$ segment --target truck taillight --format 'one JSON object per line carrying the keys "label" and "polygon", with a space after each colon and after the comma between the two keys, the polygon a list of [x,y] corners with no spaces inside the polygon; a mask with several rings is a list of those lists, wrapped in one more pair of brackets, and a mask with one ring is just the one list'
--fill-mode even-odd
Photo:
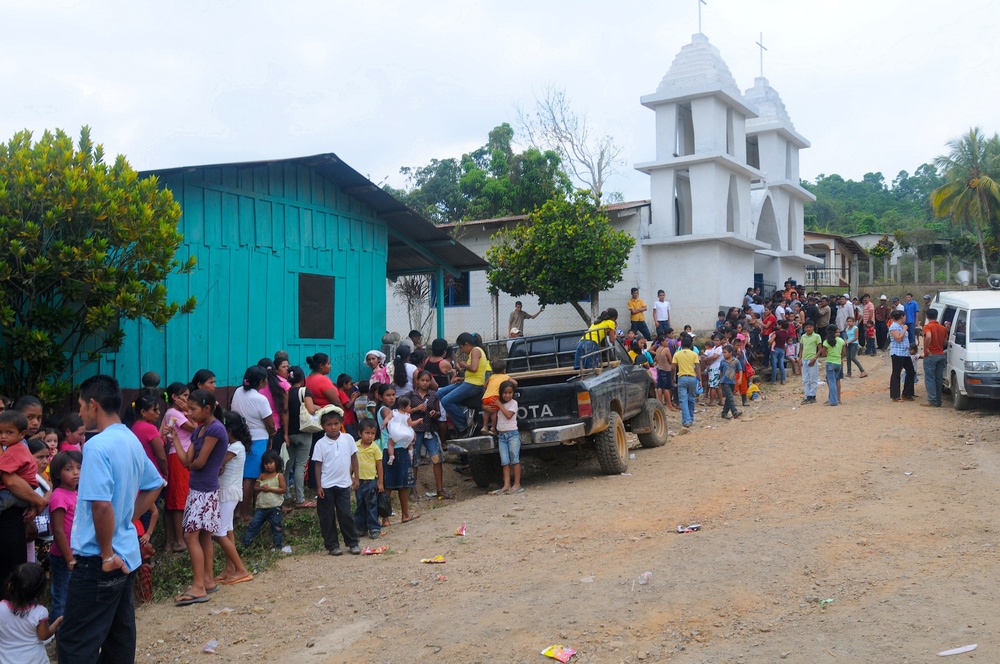
{"label": "truck taillight", "polygon": [[592,409],[590,396],[588,392],[581,392],[577,394],[578,410],[578,415],[581,417],[592,417]]}

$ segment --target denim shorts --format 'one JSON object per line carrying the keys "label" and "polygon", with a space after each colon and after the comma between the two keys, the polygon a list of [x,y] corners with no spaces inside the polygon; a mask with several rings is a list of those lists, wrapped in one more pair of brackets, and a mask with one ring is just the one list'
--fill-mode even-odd
{"label": "denim shorts", "polygon": [[422,451],[425,451],[432,464],[438,464],[442,462],[442,446],[438,434],[434,432],[416,432],[416,436],[413,451],[413,466],[421,465]]}
{"label": "denim shorts", "polygon": [[520,437],[518,431],[501,431],[498,436],[498,448],[500,455],[502,467],[514,464],[519,464],[519,455],[521,443]]}

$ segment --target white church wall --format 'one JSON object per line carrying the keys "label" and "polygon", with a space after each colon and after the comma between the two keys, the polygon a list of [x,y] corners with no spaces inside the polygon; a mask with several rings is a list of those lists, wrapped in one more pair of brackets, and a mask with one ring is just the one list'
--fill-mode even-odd
{"label": "white church wall", "polygon": [[659,238],[666,237],[672,237],[677,235],[677,227],[675,216],[674,204],[676,173],[675,169],[658,169],[650,172],[651,204],[651,214],[654,221],[651,225],[649,231],[650,236]]}
{"label": "white church wall", "polygon": [[655,154],[658,161],[672,158],[676,154],[681,154],[678,144],[678,129],[677,104],[665,104],[657,107],[655,112],[656,136]]}
{"label": "white church wall", "polygon": [[691,102],[692,115],[694,124],[695,154],[726,153],[726,130],[727,108],[722,101],[713,96],[695,98]]}

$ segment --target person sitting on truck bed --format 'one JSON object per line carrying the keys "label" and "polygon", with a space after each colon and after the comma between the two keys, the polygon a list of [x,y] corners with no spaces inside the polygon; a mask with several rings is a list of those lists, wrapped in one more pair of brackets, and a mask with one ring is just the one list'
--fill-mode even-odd
{"label": "person sitting on truck bed", "polygon": [[605,338],[609,344],[613,344],[617,335],[617,325],[618,313],[616,309],[610,308],[604,311],[583,336],[578,344],[574,360],[574,369],[587,368],[595,368],[600,364],[600,357],[596,354]]}
{"label": "person sitting on truck bed", "polygon": [[471,333],[465,332],[458,336],[457,343],[462,351],[468,357],[467,361],[456,362],[458,367],[465,370],[465,376],[463,381],[440,388],[438,394],[441,405],[447,413],[451,425],[459,432],[463,432],[468,427],[462,403],[469,399],[481,397],[485,390],[485,377],[487,372],[491,372],[492,368],[483,349],[476,345],[477,339]]}
{"label": "person sitting on truck bed", "polygon": [[493,373],[486,385],[482,401],[483,411],[483,426],[492,436],[497,434],[498,405],[500,398],[500,387],[503,382],[508,381],[516,388],[517,381],[505,374],[506,365],[504,359],[498,359],[492,363]]}

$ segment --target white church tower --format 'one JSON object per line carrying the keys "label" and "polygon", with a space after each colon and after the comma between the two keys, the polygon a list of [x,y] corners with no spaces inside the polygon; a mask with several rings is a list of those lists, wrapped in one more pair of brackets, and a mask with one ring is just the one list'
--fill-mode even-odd
{"label": "white church tower", "polygon": [[788,277],[802,282],[806,265],[819,263],[818,259],[803,253],[804,202],[817,200],[815,196],[801,186],[799,174],[799,151],[810,146],[809,142],[796,132],[780,96],[768,83],[767,79],[762,76],[755,79],[755,85],[746,91],[744,98],[747,104],[757,110],[757,117],[746,122],[747,158],[749,165],[760,170],[763,175],[762,186],[751,191],[752,216],[754,223],[754,237],[770,246],[756,252],[754,272],[765,282],[781,286]]}
{"label": "white church tower", "polygon": [[700,32],[679,52],[655,93],[642,97],[640,102],[656,112],[656,160],[635,167],[651,176],[651,220],[648,239],[642,241],[648,278],[647,293],[663,287],[680,318],[698,327],[714,322],[719,308],[740,304],[746,288],[753,285],[755,250],[771,248],[769,244],[756,240],[751,215],[751,184],[763,180],[762,172],[747,163],[746,120],[757,117],[755,109],[748,105],[721,55]]}

